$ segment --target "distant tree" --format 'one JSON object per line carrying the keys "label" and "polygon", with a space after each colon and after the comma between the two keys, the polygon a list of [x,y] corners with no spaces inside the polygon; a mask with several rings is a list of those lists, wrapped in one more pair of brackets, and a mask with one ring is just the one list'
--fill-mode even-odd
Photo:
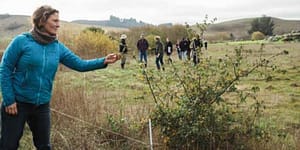
{"label": "distant tree", "polygon": [[142,26],[146,25],[146,23],[139,21],[141,22],[137,22],[137,20],[133,18],[125,19],[126,18],[121,18],[114,16],[111,15],[110,18],[110,20],[106,21],[106,25],[108,26],[119,27],[124,27],[126,28],[131,27],[135,27]]}
{"label": "distant tree", "polygon": [[271,17],[263,16],[264,17],[254,19],[251,24],[251,29],[247,32],[251,35],[253,34],[251,33],[258,31],[264,34],[265,35],[273,35],[274,23]]}

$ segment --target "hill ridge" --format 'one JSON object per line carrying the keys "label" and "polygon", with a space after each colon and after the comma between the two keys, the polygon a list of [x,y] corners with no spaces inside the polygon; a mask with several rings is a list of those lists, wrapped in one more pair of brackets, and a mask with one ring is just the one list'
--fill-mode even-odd
{"label": "hill ridge", "polygon": [[[18,15],[0,14],[0,38],[12,37],[18,34],[23,32],[28,31],[32,28],[30,18],[30,16]],[[229,34],[233,34],[237,39],[248,36],[248,31],[251,26],[251,21],[255,18],[240,18],[242,19],[237,19],[229,21],[226,21],[210,25],[206,33],[208,35],[224,33]],[[82,24],[76,20],[69,22],[61,20],[62,24],[67,24],[72,26],[76,26],[82,28],[89,26],[98,26],[106,30],[116,30],[123,31],[129,29],[127,28],[148,25],[152,25],[141,21],[138,22],[135,18],[125,19],[121,19],[115,16],[111,16],[109,22],[102,20],[102,24],[97,24],[97,20],[89,20],[96,23],[89,23]],[[275,25],[273,34],[281,34],[288,33],[294,30],[299,31],[300,29],[300,20],[286,20],[272,17]],[[173,24],[169,23],[168,26]]]}

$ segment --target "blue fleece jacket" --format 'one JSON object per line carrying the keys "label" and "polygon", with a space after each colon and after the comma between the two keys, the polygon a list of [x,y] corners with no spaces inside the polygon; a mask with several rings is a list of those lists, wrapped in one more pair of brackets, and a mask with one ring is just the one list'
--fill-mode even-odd
{"label": "blue fleece jacket", "polygon": [[8,106],[17,101],[34,104],[38,105],[48,103],[51,98],[52,88],[53,82],[59,63],[61,63],[70,68],[81,72],[104,68],[107,66],[104,62],[106,58],[100,58],[88,60],[84,60],[76,55],[59,41],[55,40],[54,42],[44,45],[37,43],[32,37],[31,33],[25,33],[15,37],[4,52],[0,66],[0,81],[3,100],[2,105]]}

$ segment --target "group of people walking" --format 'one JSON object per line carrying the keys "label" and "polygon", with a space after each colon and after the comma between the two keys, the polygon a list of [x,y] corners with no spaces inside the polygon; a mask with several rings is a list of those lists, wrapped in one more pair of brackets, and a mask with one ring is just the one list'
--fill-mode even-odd
{"label": "group of people walking", "polygon": [[204,47],[206,51],[207,49],[208,44],[206,40],[202,40],[199,35],[195,35],[197,36],[191,41],[189,38],[182,38],[182,40],[177,42],[175,46],[178,54],[178,58],[181,60],[190,60],[192,59],[194,64],[198,64],[200,61],[199,57],[201,50]]}
{"label": "group of people walking", "polygon": [[[207,51],[207,40],[203,41],[198,34],[196,36],[191,42],[188,38],[184,38],[180,41],[178,41],[175,45],[178,54],[178,58],[181,60],[189,60],[192,58],[193,62],[195,65],[200,62],[199,55],[200,51],[203,46]],[[173,52],[173,43],[172,43],[167,36],[165,44],[163,44],[161,39],[160,36],[155,36],[155,54],[156,58],[155,60],[156,66],[158,70],[164,70],[164,54],[166,54],[168,58],[167,59],[168,64],[173,62],[173,61],[171,56]],[[144,63],[144,67],[147,68],[147,62],[148,64],[147,56],[147,52],[149,48],[149,44],[147,40],[145,39],[144,34],[141,34],[139,40],[138,40],[136,45],[139,53],[139,61]],[[121,64],[121,68],[124,69],[126,58],[127,48],[126,41],[125,43],[126,36],[125,34],[121,34],[120,41],[119,51],[122,55]]]}

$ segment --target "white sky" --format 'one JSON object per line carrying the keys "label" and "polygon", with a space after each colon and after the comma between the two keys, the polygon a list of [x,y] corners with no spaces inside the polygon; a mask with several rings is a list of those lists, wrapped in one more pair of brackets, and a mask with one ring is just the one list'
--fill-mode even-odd
{"label": "white sky", "polygon": [[219,22],[243,18],[259,17],[264,15],[281,18],[281,19],[296,20],[300,20],[300,0],[0,0],[0,14],[23,15],[31,16],[34,10],[41,5],[47,4],[60,11],[60,19],[62,20],[69,21],[82,19],[91,20],[108,20],[111,14],[120,18],[134,18],[140,21],[153,24],[170,23],[178,23],[182,24],[186,22],[190,24],[201,23],[207,13],[210,19],[216,17]]}

